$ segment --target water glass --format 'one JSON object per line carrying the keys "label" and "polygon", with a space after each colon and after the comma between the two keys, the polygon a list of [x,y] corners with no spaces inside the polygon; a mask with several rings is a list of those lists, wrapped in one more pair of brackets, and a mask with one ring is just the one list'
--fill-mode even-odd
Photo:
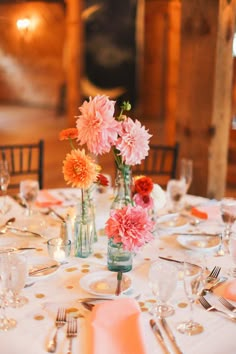
{"label": "water glass", "polygon": [[10,276],[8,284],[8,290],[10,294],[8,303],[10,307],[15,307],[13,308],[21,307],[27,303],[28,299],[22,295],[20,293],[24,287],[28,273],[28,269],[26,257],[24,255],[11,253],[9,255],[9,266]]}
{"label": "water glass", "polygon": [[186,188],[186,192],[188,191],[190,186],[192,182],[193,172],[193,161],[190,159],[183,158],[181,159],[180,168],[180,179],[183,179],[185,182]]}
{"label": "water glass", "polygon": [[184,196],[186,193],[186,184],[184,179],[180,180],[172,179],[168,181],[167,186],[167,197],[171,212],[177,212],[181,209],[182,205],[182,200]]}
{"label": "water glass", "polygon": [[231,257],[231,258],[233,262],[233,267],[229,269],[228,273],[231,277],[236,278],[236,233],[234,232],[233,231],[230,235],[229,242],[229,250]]}
{"label": "water glass", "polygon": [[3,198],[2,203],[0,209],[1,213],[4,214],[9,210],[9,206],[7,206],[6,201],[7,189],[10,182],[10,175],[9,168],[7,160],[0,160],[0,185],[1,191]]}
{"label": "water glass", "polygon": [[232,227],[233,224],[236,220],[236,199],[232,198],[223,198],[220,203],[220,206],[221,216],[225,226],[224,228],[223,239],[227,241],[229,240]]}
{"label": "water glass", "polygon": [[71,240],[67,240],[60,238],[52,238],[47,241],[47,247],[49,256],[55,260],[56,261],[61,263],[65,261],[70,255],[71,251]]}
{"label": "water glass", "polygon": [[150,313],[157,317],[166,317],[174,314],[174,310],[173,306],[169,305],[167,302],[173,294],[177,284],[178,275],[178,271],[175,265],[169,263],[165,261],[159,260],[153,263],[150,268],[148,276],[149,280],[149,285],[152,291],[154,296],[156,297],[157,303],[152,306]]}
{"label": "water glass", "polygon": [[32,214],[32,207],[37,198],[39,190],[39,182],[36,180],[32,180],[28,179],[30,180],[22,180],[20,183],[20,193],[21,197],[25,202],[27,206],[27,216],[33,215]]}

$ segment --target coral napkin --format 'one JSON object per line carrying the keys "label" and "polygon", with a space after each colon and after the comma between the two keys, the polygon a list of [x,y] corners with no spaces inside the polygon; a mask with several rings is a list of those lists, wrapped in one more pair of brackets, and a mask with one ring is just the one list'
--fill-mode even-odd
{"label": "coral napkin", "polygon": [[107,301],[95,305],[86,323],[86,349],[84,354],[145,354],[146,352],[142,335],[140,320],[140,316],[141,314],[138,303],[133,299],[127,298],[120,298],[111,301]]}
{"label": "coral napkin", "polygon": [[55,205],[61,205],[62,203],[63,202],[52,195],[46,190],[40,190],[36,201],[36,205],[40,207],[49,207]]}
{"label": "coral napkin", "polygon": [[226,282],[214,290],[214,293],[219,296],[222,296],[228,299],[229,300],[236,301],[236,280],[231,280]]}
{"label": "coral napkin", "polygon": [[221,219],[220,209],[219,205],[207,205],[196,208],[198,207],[193,207],[191,211],[191,214],[199,218],[204,219],[217,220]]}

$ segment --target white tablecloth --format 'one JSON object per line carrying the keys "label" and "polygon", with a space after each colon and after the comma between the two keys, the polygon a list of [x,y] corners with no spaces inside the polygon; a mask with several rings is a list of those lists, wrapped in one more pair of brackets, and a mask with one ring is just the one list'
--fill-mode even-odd
{"label": "white tablecloth", "polygon": [[[99,231],[99,240],[94,246],[94,254],[88,258],[83,259],[72,256],[68,259],[68,263],[63,265],[55,272],[47,276],[42,276],[34,279],[34,285],[23,290],[22,294],[28,298],[29,302],[23,307],[15,309],[7,308],[7,313],[16,319],[18,323],[16,328],[6,332],[0,332],[0,353],[5,354],[42,354],[46,352],[46,345],[54,330],[55,315],[59,306],[64,306],[74,311],[78,310],[81,316],[86,316],[87,312],[76,299],[91,295],[80,287],[80,278],[91,272],[106,270],[106,262],[107,240],[102,231]],[[170,302],[174,305],[175,314],[168,318],[168,322],[174,333],[177,341],[184,354],[236,354],[236,340],[234,336],[236,332],[236,323],[229,320],[216,313],[208,313],[199,305],[194,305],[195,317],[204,327],[204,333],[190,337],[178,333],[176,327],[179,321],[189,318],[189,307],[181,308],[180,303],[187,303],[182,281],[179,281],[175,292]],[[166,231],[161,231],[155,236],[155,240],[150,244],[146,245],[142,251],[134,258],[133,268],[130,274],[136,294],[141,294],[137,300],[142,306],[142,324],[148,354],[158,354],[163,352],[150,328],[149,321],[152,317],[145,309],[151,306],[150,299],[154,298],[148,285],[148,272],[151,262],[155,260],[160,256],[171,256],[177,259],[182,259],[187,256],[191,261],[192,253],[180,246],[176,240],[176,236]],[[26,251],[29,264],[35,257],[47,256],[46,239],[9,233],[0,236],[0,246],[8,245],[21,246],[36,246],[36,250]],[[232,263],[229,255],[222,257],[215,257],[213,252],[195,252],[195,256],[210,269],[215,265],[223,266],[221,274],[225,273]],[[60,231],[60,221],[54,217],[40,214],[44,223],[39,231],[47,238],[58,236]],[[98,230],[103,228],[109,213],[109,197],[102,194],[96,198],[97,209],[97,224]],[[8,197],[11,207],[7,214],[0,217],[0,225],[11,216],[16,216],[18,224],[22,221],[24,209]],[[79,329],[77,338],[73,340],[73,353],[83,354],[84,318],[80,317],[78,321]],[[66,335],[66,327],[59,331],[57,353],[66,353],[68,342]],[[65,200],[63,204],[72,205],[71,201],[75,202],[74,190],[68,189],[63,191],[71,200]],[[211,302],[222,308],[216,296],[208,295]],[[207,201],[201,198],[190,197],[190,201],[196,204]],[[63,198],[59,190],[51,190],[54,195]],[[57,207],[57,211],[65,214],[65,208]],[[223,228],[220,219],[217,227]],[[73,206],[68,210],[72,214]],[[171,345],[168,350],[173,353]],[[26,283],[30,283],[32,279],[28,279]]]}

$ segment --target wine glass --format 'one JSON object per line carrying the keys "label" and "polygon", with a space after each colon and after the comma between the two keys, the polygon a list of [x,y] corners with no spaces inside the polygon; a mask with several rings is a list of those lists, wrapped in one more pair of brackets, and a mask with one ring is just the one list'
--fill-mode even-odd
{"label": "wine glass", "polygon": [[31,216],[32,214],[32,207],[34,203],[37,198],[39,190],[39,182],[36,180],[32,180],[28,179],[30,180],[22,180],[20,183],[20,193],[21,197],[25,202],[27,206],[27,210],[26,212],[27,216]]}
{"label": "wine glass", "polygon": [[10,174],[7,160],[0,160],[0,186],[3,197],[3,202],[1,208],[1,213],[5,214],[9,209],[9,206],[7,206],[6,201],[7,190],[10,180]]}
{"label": "wine glass", "polygon": [[229,269],[228,273],[231,277],[236,278],[236,232],[232,232],[230,235],[229,242],[229,251],[234,265],[233,267]]}
{"label": "wine glass", "polygon": [[181,208],[181,203],[183,198],[186,193],[186,184],[184,179],[180,180],[174,179],[172,179],[168,181],[167,186],[167,195],[168,203],[170,204],[170,208],[171,212],[178,212]]}
{"label": "wine glass", "polygon": [[9,260],[9,254],[7,253],[1,253],[0,256],[0,308],[1,312],[0,317],[0,330],[5,331],[6,331],[15,327],[17,323],[15,319],[9,318],[6,314],[7,297],[8,291],[8,287],[10,275]]}
{"label": "wine glass", "polygon": [[193,161],[190,159],[183,158],[181,159],[180,168],[180,179],[182,179],[185,181],[186,189],[186,194],[192,182],[193,172]]}
{"label": "wine glass", "polygon": [[192,266],[189,262],[184,262],[184,277],[183,275],[184,290],[188,300],[190,308],[191,315],[190,319],[179,323],[177,327],[177,329],[180,333],[189,335],[193,335],[201,333],[203,330],[203,326],[197,322],[194,321],[193,316],[193,305],[198,296],[199,293],[202,288],[203,284],[202,268],[199,268],[199,271],[193,273],[192,270]]}
{"label": "wine glass", "polygon": [[158,260],[153,263],[150,268],[148,277],[149,279],[149,285],[154,295],[157,299],[157,303],[151,308],[150,313],[158,317],[166,317],[174,314],[174,308],[170,305],[166,303],[171,297],[177,285],[178,271],[174,265],[167,262]]}
{"label": "wine glass", "polygon": [[224,223],[225,227],[224,226],[223,238],[225,241],[229,241],[231,231],[233,223],[236,221],[236,199],[232,198],[223,198],[220,203],[220,206],[221,216]]}
{"label": "wine glass", "polygon": [[23,255],[11,253],[10,255],[9,253],[9,260],[10,276],[8,285],[8,289],[11,295],[8,302],[9,306],[14,308],[23,306],[24,305],[28,302],[28,299],[20,294],[21,291],[24,287],[28,273],[28,269],[27,264],[26,257]]}

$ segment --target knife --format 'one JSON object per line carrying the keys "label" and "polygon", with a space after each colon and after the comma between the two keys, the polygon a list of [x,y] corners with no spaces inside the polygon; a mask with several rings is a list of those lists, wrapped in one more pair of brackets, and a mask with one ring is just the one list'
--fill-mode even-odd
{"label": "knife", "polygon": [[20,251],[29,250],[34,250],[37,248],[33,247],[21,247],[17,248],[11,247],[13,248],[8,248],[0,249],[0,253],[4,253],[8,252],[7,253]]}
{"label": "knife", "polygon": [[152,318],[149,322],[153,332],[156,337],[162,348],[164,353],[169,354],[170,354],[170,353],[164,341],[164,339],[159,328],[158,327],[156,323]]}
{"label": "knife", "polygon": [[199,232],[192,233],[192,232],[187,233],[179,232],[174,232],[173,235],[177,235],[190,236],[204,236],[215,237],[219,237],[220,233],[214,233],[216,234],[211,233]]}
{"label": "knife", "polygon": [[[161,256],[157,257],[159,258],[167,261],[174,262],[180,264],[182,264],[182,266],[185,262],[183,261],[178,260],[174,259]],[[186,262],[186,263],[187,263],[195,267],[201,267],[197,265],[189,262]]]}
{"label": "knife", "polygon": [[57,264],[52,264],[54,265],[47,266],[39,269],[33,270],[29,272],[29,275],[32,276],[39,273],[43,272],[50,269],[57,268],[60,266]]}
{"label": "knife", "polygon": [[160,318],[160,320],[161,324],[172,344],[176,354],[183,354],[183,353],[179,347],[173,334],[165,318]]}
{"label": "knife", "polygon": [[30,230],[25,229],[21,229],[17,227],[11,226],[7,226],[7,229],[10,231],[24,233],[32,234],[33,236],[45,238],[46,237],[41,234]]}

